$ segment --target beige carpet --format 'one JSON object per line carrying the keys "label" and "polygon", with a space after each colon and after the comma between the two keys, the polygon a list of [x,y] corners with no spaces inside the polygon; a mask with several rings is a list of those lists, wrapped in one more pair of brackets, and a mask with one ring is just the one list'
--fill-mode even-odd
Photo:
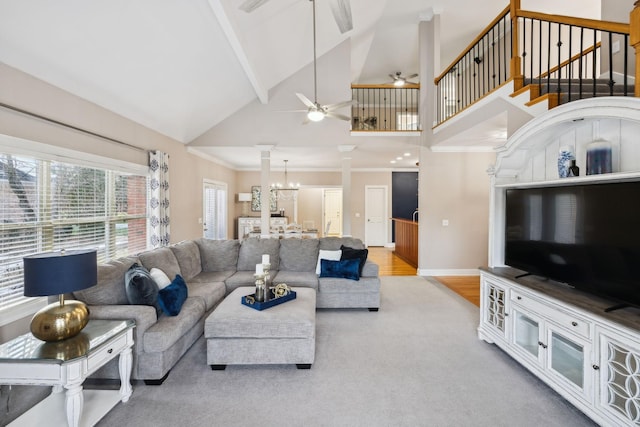
{"label": "beige carpet", "polygon": [[317,315],[317,337],[316,360],[311,370],[298,370],[293,366],[230,366],[224,371],[213,371],[206,365],[205,342],[201,338],[177,365],[162,386],[135,385],[133,395],[128,403],[118,405],[101,421],[100,426],[409,426],[582,426],[594,425],[584,415],[497,348],[477,339],[478,308],[440,284],[417,277],[383,277],[381,309],[376,313],[360,310],[318,310]]}

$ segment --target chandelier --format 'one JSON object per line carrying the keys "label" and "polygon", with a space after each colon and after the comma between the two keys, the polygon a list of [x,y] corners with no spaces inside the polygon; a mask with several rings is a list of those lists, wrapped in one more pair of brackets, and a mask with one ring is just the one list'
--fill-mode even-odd
{"label": "chandelier", "polygon": [[287,166],[288,160],[284,160],[285,165],[284,170],[284,184],[277,182],[271,184],[271,188],[275,195],[277,200],[297,200],[298,191],[300,187],[300,183],[298,182],[289,181],[288,177],[288,173]]}

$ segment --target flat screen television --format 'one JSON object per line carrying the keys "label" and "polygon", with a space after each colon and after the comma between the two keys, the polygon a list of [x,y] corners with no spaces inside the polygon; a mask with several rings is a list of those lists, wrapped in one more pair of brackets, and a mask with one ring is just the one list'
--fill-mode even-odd
{"label": "flat screen television", "polygon": [[607,298],[614,302],[614,307],[629,305],[640,307],[640,182],[611,182],[576,185],[507,189],[506,194],[505,233],[505,264],[532,274],[565,283],[577,289]]}

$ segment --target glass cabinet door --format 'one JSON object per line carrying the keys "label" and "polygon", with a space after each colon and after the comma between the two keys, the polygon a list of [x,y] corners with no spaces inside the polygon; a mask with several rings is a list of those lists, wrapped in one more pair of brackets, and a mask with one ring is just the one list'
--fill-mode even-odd
{"label": "glass cabinet door", "polygon": [[487,303],[487,321],[496,328],[503,333],[505,332],[505,322],[506,312],[505,308],[506,294],[504,290],[488,282],[487,287],[488,292],[487,295],[488,300]]}
{"label": "glass cabinet door", "polygon": [[540,326],[539,322],[529,315],[524,313],[517,308],[514,308],[514,323],[513,338],[514,342],[520,349],[524,350],[526,354],[538,359],[540,352]]}
{"label": "glass cabinet door", "polygon": [[582,389],[584,385],[585,359],[585,350],[583,345],[570,338],[555,331],[551,331],[550,336],[550,345],[548,346],[549,354],[549,368],[562,377]]}

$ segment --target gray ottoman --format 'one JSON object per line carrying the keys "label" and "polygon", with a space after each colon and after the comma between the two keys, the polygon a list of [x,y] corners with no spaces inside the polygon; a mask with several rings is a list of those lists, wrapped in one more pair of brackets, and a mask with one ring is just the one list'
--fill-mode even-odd
{"label": "gray ottoman", "polygon": [[309,369],[315,358],[315,328],[316,290],[309,288],[291,288],[298,294],[295,299],[261,311],[246,306],[241,303],[241,297],[255,292],[255,287],[241,287],[236,289],[220,303],[205,321],[204,334],[207,341],[207,363],[215,370],[222,370],[229,364],[296,364],[299,369]]}

